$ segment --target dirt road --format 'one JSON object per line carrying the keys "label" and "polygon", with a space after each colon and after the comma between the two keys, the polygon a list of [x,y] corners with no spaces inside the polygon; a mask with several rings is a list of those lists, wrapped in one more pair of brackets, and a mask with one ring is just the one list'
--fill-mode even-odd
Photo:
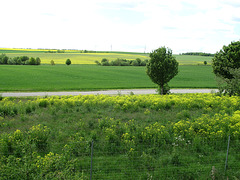
{"label": "dirt road", "polygon": [[[94,91],[81,91],[75,92],[77,91],[65,92],[12,92],[0,93],[2,96],[3,97],[19,97],[38,96],[51,96],[55,95],[59,96],[66,95],[90,95],[96,95],[100,94],[107,95],[115,95],[122,94],[120,95],[133,94],[156,94],[156,89],[122,89],[120,90],[112,90]],[[171,93],[206,93],[217,92],[217,89],[171,89]]]}

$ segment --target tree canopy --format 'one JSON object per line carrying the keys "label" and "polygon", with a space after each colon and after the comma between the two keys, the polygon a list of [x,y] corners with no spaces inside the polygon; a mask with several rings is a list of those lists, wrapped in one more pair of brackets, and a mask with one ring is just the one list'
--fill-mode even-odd
{"label": "tree canopy", "polygon": [[216,53],[212,61],[212,65],[213,71],[218,78],[218,84],[220,92],[228,93],[230,95],[240,95],[240,83],[239,85],[240,79],[240,41],[236,41],[238,42],[232,42],[227,46],[223,46],[223,47],[220,51]]}
{"label": "tree canopy", "polygon": [[240,68],[240,41],[236,41],[238,42],[232,42],[227,46],[223,46],[223,47],[220,51],[216,53],[212,61],[213,72],[218,76],[220,76],[224,78],[231,79],[233,78],[233,75],[230,73],[229,68],[235,69],[236,68]]}
{"label": "tree canopy", "polygon": [[168,88],[168,83],[172,78],[178,74],[178,63],[175,58],[175,57],[172,56],[172,50],[168,48],[164,47],[160,47],[162,48],[159,48],[150,53],[150,59],[147,65],[147,74],[151,79],[154,83],[158,84],[160,89],[160,94],[165,94],[167,93],[163,90],[165,89],[165,91],[167,86]]}
{"label": "tree canopy", "polygon": [[67,64],[65,65],[70,65],[71,64],[71,60],[69,59],[67,59],[65,63]]}

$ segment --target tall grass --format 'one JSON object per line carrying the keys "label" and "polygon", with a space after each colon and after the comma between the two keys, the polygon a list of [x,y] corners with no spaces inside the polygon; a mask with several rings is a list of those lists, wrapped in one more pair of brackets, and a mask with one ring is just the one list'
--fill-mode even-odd
{"label": "tall grass", "polygon": [[[156,95],[106,96],[102,95],[96,96],[71,96],[24,99],[4,98],[0,103],[0,174],[2,179],[90,179],[91,147],[93,141],[93,179],[214,179],[225,179],[223,178],[235,179],[240,177],[239,168],[239,140],[240,136],[239,129],[240,102],[239,97],[221,97],[211,94],[188,94],[184,95],[172,95],[162,96]],[[227,135],[231,135],[230,151],[227,171],[224,175],[227,141]]]}

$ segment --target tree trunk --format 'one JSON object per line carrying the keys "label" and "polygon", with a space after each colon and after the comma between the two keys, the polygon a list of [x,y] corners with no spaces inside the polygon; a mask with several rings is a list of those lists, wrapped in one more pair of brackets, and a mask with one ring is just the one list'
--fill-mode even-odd
{"label": "tree trunk", "polygon": [[164,87],[163,83],[160,87],[161,87],[161,95],[163,95]]}

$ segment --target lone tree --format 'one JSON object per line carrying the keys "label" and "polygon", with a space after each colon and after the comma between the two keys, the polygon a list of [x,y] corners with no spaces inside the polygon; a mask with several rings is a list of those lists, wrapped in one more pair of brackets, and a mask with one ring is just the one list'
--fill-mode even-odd
{"label": "lone tree", "polygon": [[55,65],[55,64],[54,60],[51,60],[50,63],[51,65]]}
{"label": "lone tree", "polygon": [[151,53],[150,54],[150,59],[146,67],[147,67],[147,74],[151,79],[154,83],[158,84],[159,88],[159,93],[163,95],[163,94],[167,94],[169,90],[168,83],[172,78],[178,74],[178,63],[175,58],[175,57],[172,56],[172,51],[171,49],[164,47],[162,47],[155,50]]}
{"label": "lone tree", "polygon": [[70,65],[71,64],[71,60],[69,59],[67,59],[65,63],[67,64],[65,65]]}
{"label": "lone tree", "polygon": [[240,81],[239,77],[240,67],[240,41],[236,41],[238,42],[232,42],[227,46],[223,46],[223,48],[218,52],[217,52],[212,60],[212,65],[213,71],[217,77],[221,80],[221,84],[220,82],[219,87],[220,92],[224,92],[223,91],[232,95],[236,94],[236,92],[239,92],[240,87],[233,82],[238,82]]}

